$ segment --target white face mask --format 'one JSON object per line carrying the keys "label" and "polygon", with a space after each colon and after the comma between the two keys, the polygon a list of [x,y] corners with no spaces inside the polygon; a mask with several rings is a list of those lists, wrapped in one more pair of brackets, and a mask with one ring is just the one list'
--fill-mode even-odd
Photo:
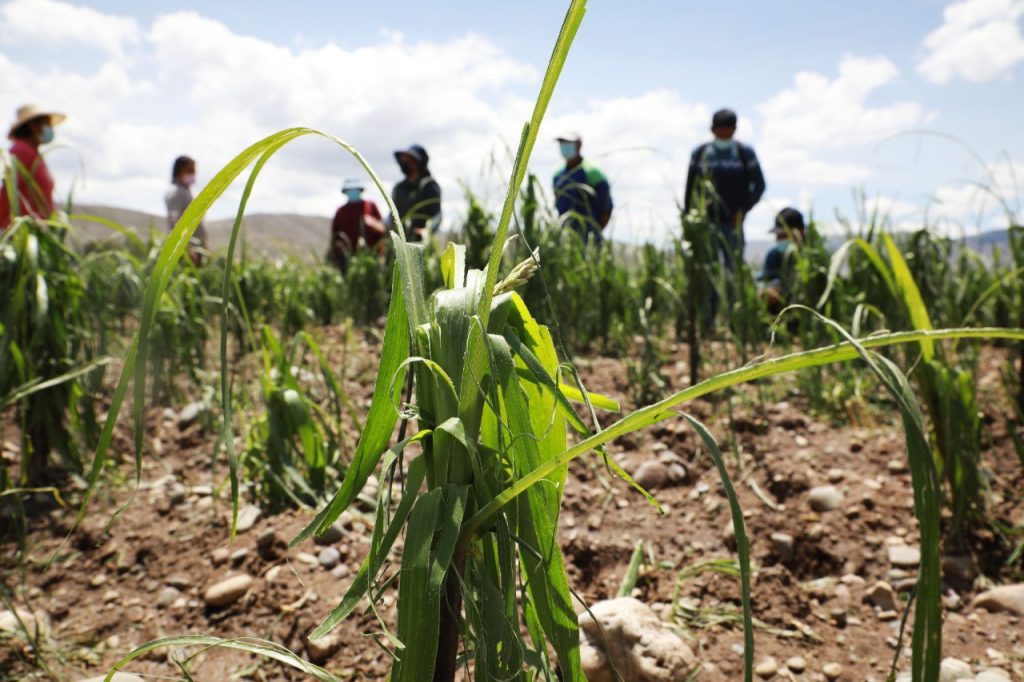
{"label": "white face mask", "polygon": [[712,143],[716,149],[720,151],[724,151],[732,148],[734,143],[731,139],[714,139]]}

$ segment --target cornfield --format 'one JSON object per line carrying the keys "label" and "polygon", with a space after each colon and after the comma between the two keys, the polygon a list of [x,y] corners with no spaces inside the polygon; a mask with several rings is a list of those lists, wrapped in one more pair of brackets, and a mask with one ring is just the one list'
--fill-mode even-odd
{"label": "cornfield", "polygon": [[[794,301],[777,317],[763,308],[749,263],[730,276],[718,262],[707,215],[699,208],[683,215],[671,244],[596,247],[561,227],[528,164],[547,106],[584,13],[584,0],[572,0],[530,119],[524,126],[502,206],[493,211],[467,190],[468,216],[450,244],[409,243],[397,224],[388,259],[358,253],[344,275],[328,266],[236,258],[246,205],[259,173],[279,149],[298,138],[317,135],[352,156],[384,193],[380,178],[350,143],[311,128],[291,128],[257,141],[215,175],[167,236],[137,237],[125,226],[110,226],[130,239],[79,253],[65,242],[68,220],[18,219],[0,238],[0,442],[18,441],[0,475],[0,506],[21,566],[37,560],[28,536],[56,499],[73,503],[71,532],[111,503],[107,497],[132,470],[137,489],[156,453],[151,438],[153,413],[191,397],[215,438],[207,466],[229,490],[230,521],[220,532],[234,539],[246,501],[271,514],[301,513],[302,525],[282,551],[300,551],[306,541],[332,533],[351,514],[366,515],[369,539],[336,604],[302,635],[324,641],[342,624],[357,618],[382,651],[392,680],[585,680],[575,566],[566,553],[564,508],[572,465],[615,488],[636,488],[654,525],[663,505],[615,456],[614,445],[671,423],[692,434],[691,448],[709,457],[727,506],[735,556],[679,572],[677,585],[708,572],[738,583],[737,605],[716,626],[742,628],[742,676],[753,680],[759,622],[753,582],[758,572],[738,491],[751,481],[737,442],[744,396],[763,412],[766,395],[801,395],[811,416],[829,424],[883,423],[898,428],[900,456],[908,467],[921,562],[905,609],[911,680],[937,680],[943,655],[944,555],[986,541],[1001,548],[1010,575],[1019,575],[1024,528],[995,522],[991,472],[985,463],[997,425],[1011,437],[1024,473],[1024,226],[1011,226],[1007,252],[983,256],[927,228],[894,235],[878,215],[832,250],[812,220],[799,251]],[[116,671],[166,648],[231,649],[271,660],[320,680],[342,679],[268,637],[222,637],[216,631],[159,637],[117,653]],[[182,256],[206,210],[250,168],[228,250],[199,268]],[[343,350],[359,332],[376,335],[375,376],[366,402],[354,399],[348,361],[337,361],[334,333],[341,329]],[[587,356],[623,357],[625,389],[617,396],[585,386]],[[27,669],[50,670],[42,635],[21,623]],[[654,567],[639,543],[619,594],[627,597]],[[995,357],[1004,412],[999,420],[985,419],[993,388],[978,381]],[[12,582],[3,591],[12,613],[23,596]],[[692,609],[676,627],[689,633],[701,619]],[[109,522],[132,525],[131,512],[119,509]],[[713,296],[724,308],[713,321],[705,303]],[[901,665],[902,627],[891,669]],[[192,656],[175,663],[188,677]],[[125,401],[130,405],[131,428],[121,418]]]}

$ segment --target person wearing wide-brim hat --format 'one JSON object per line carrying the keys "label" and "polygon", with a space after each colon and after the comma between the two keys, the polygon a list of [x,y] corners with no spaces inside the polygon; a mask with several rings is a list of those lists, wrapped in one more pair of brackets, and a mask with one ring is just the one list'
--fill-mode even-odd
{"label": "person wearing wide-brim hat", "polygon": [[[54,183],[39,149],[41,145],[53,142],[54,128],[66,119],[65,114],[44,110],[34,105],[24,105],[16,110],[15,121],[9,126],[8,137],[13,142],[10,151],[13,168],[4,169],[4,186],[0,198],[0,230],[7,229],[13,217],[28,215],[43,219],[49,218],[54,211],[53,196]],[[11,192],[7,183],[9,178],[16,176],[15,190]]]}
{"label": "person wearing wide-brim hat", "polygon": [[762,271],[757,275],[760,296],[772,314],[777,314],[789,301],[792,295],[796,277],[795,263],[798,252],[803,243],[805,224],[803,215],[796,208],[788,207],[783,209],[776,215],[774,223],[769,232],[775,236],[776,242],[766,255]]}
{"label": "person wearing wide-brim hat", "polygon": [[[425,233],[438,229],[441,219],[441,189],[430,173],[429,166],[429,155],[421,145],[415,144],[405,149],[395,151],[394,155],[404,177],[393,189],[392,198],[406,232],[406,237],[411,241],[423,241]],[[394,225],[393,215],[389,220],[389,225]]]}
{"label": "person wearing wide-brim hat", "polygon": [[330,247],[328,251],[328,260],[344,273],[347,269],[348,261],[352,253],[362,248],[381,250],[388,244],[384,238],[386,231],[380,211],[375,203],[362,197],[366,184],[359,179],[349,178],[344,181],[341,191],[347,198],[346,203],[339,207],[332,222]]}

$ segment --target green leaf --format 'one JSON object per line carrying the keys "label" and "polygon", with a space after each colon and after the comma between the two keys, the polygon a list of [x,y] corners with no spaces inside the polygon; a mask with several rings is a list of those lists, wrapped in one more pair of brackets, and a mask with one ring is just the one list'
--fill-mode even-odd
{"label": "green leaf", "polygon": [[393,291],[387,318],[380,364],[364,429],[341,487],[329,503],[289,544],[294,547],[315,533],[323,533],[355,499],[376,467],[390,440],[398,418],[398,413],[395,407],[399,398],[402,380],[392,381],[397,374],[405,374],[401,367],[408,355],[409,343],[409,330],[401,287],[398,284],[397,268],[393,277]]}

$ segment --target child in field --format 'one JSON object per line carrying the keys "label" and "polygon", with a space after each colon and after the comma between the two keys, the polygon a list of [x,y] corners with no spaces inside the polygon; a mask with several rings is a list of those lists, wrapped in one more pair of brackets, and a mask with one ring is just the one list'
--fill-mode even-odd
{"label": "child in field", "polygon": [[[167,210],[168,232],[172,231],[193,199],[191,188],[196,179],[196,165],[194,160],[187,156],[180,156],[175,159],[172,168],[172,185],[165,195],[165,202]],[[200,222],[196,229],[190,242],[189,253],[190,258],[195,265],[199,265],[207,249],[206,233],[204,224]]]}
{"label": "child in field", "polygon": [[776,243],[766,256],[763,268],[757,276],[760,296],[772,314],[778,314],[788,303],[791,295],[795,277],[795,260],[799,249],[803,242],[805,225],[802,214],[794,208],[785,208],[777,214],[774,225],[771,231],[776,237]]}

